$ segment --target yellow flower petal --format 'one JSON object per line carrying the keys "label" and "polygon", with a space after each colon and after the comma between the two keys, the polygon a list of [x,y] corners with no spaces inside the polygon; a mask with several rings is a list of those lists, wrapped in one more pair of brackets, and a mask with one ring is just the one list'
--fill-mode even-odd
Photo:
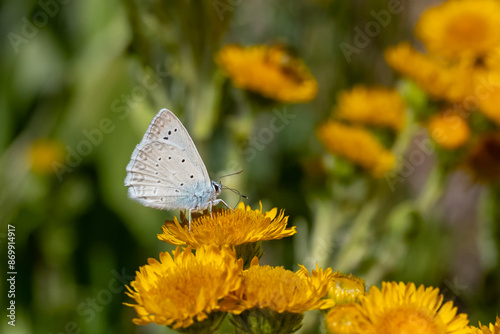
{"label": "yellow flower petal", "polygon": [[330,121],[321,126],[318,130],[318,137],[323,144],[330,153],[335,154],[348,159],[360,166],[366,168],[374,177],[381,177],[394,166],[395,158],[391,152],[383,147],[375,137],[366,130],[358,127],[344,125],[338,122]]}
{"label": "yellow flower petal", "polygon": [[335,110],[336,116],[341,119],[353,122],[386,127],[399,131],[403,128],[405,120],[405,106],[401,97],[397,91],[381,87],[375,87],[371,88],[363,86],[356,86],[351,90],[341,92],[338,97],[337,106]]}
{"label": "yellow flower petal", "polygon": [[346,304],[333,307],[327,314],[325,318],[325,322],[328,329],[331,334],[361,334],[370,333],[366,331],[369,326],[367,320],[361,313],[358,307],[354,304]]}
{"label": "yellow flower petal", "polygon": [[365,287],[365,281],[361,278],[355,276],[351,274],[349,276],[335,271],[329,283],[328,290],[328,294],[329,298],[334,300],[338,304],[344,304],[357,302],[361,296],[365,295],[366,292]]}
{"label": "yellow flower petal", "polygon": [[468,140],[470,136],[470,129],[467,122],[461,117],[452,111],[448,111],[436,115],[430,119],[428,126],[430,135],[437,144],[445,149],[452,150],[456,149],[464,145]]}
{"label": "yellow flower petal", "polygon": [[469,328],[469,332],[466,333],[475,334],[500,334],[500,319],[497,315],[495,324],[490,323],[489,326],[485,326],[480,324],[479,322],[479,327],[475,327],[471,326]]}
{"label": "yellow flower petal", "polygon": [[390,48],[385,51],[385,57],[388,64],[393,68],[404,76],[416,82],[425,91],[435,98],[445,99],[455,102],[463,102],[464,98],[469,96],[473,96],[474,86],[471,79],[474,73],[474,68],[471,63],[457,64],[451,64],[440,59],[427,55],[422,54],[417,51],[407,42],[403,42],[396,46]]}

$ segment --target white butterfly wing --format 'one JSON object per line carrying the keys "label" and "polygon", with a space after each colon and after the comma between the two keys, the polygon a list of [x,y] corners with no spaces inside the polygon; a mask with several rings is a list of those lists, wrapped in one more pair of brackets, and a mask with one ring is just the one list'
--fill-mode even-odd
{"label": "white butterfly wing", "polygon": [[203,173],[203,179],[209,183],[210,181],[208,173],[195,145],[186,129],[177,117],[169,110],[164,108],[159,111],[150,124],[141,142],[142,143],[153,141],[163,142],[177,146],[186,154],[188,160],[198,169]]}
{"label": "white butterfly wing", "polygon": [[153,119],[140,144],[136,146],[127,168],[127,176],[124,184],[129,187],[128,193],[130,198],[134,199],[146,206],[161,209],[191,209],[203,204],[204,199],[212,192],[211,183],[204,165],[195,146],[186,129],[173,113],[166,109],[162,109]]}

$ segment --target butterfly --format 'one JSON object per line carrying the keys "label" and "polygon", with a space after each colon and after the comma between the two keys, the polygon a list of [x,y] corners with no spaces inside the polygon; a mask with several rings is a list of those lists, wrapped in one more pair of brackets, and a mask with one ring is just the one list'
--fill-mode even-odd
{"label": "butterfly", "polygon": [[161,109],[151,122],[141,142],[135,147],[129,163],[126,168],[127,174],[124,185],[128,187],[128,196],[132,199],[137,201],[145,206],[163,210],[187,210],[189,219],[189,231],[191,231],[191,211],[203,211],[208,208],[211,214],[212,207],[222,202],[226,207],[231,208],[223,200],[217,198],[224,187],[220,182],[212,181],[194,143],[186,129],[177,117],[169,109]]}

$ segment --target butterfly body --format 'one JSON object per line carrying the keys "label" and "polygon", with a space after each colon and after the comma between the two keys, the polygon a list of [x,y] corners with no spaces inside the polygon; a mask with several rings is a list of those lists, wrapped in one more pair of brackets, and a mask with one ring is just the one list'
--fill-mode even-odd
{"label": "butterfly body", "polygon": [[199,211],[209,208],[221,202],[227,206],[225,202],[217,198],[223,188],[218,182],[210,180],[205,166],[192,140],[184,126],[172,112],[163,108],[152,120],[141,142],[137,145],[132,154],[131,159],[126,169],[127,173],[125,184],[128,188],[129,197],[148,207],[165,210],[188,210],[190,215],[191,211]]}

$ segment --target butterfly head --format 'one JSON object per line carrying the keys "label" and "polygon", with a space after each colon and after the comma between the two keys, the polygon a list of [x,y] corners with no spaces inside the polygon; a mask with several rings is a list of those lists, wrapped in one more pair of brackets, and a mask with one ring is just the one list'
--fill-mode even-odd
{"label": "butterfly head", "polygon": [[221,192],[223,188],[223,187],[221,183],[215,181],[211,181],[211,184],[214,191],[215,197],[217,197]]}
{"label": "butterfly head", "polygon": [[[216,199],[223,189],[227,189],[238,195],[241,198],[239,199],[243,198],[248,199],[248,197],[244,195],[243,195],[238,191],[235,189],[233,189],[223,185],[222,182],[212,181],[211,182],[211,183],[213,191],[212,197],[213,195]],[[237,174],[241,173],[242,172],[238,172]],[[220,179],[221,178],[217,179],[220,180]],[[232,175],[234,174],[229,174]]]}

